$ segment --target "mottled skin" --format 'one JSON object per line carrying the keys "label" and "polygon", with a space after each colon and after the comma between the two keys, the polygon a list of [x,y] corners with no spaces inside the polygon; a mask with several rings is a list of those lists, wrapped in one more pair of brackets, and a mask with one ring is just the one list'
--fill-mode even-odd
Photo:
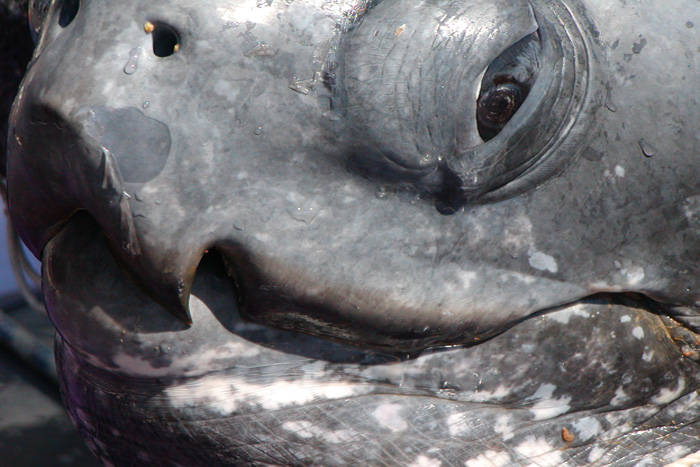
{"label": "mottled skin", "polygon": [[[409,466],[552,465],[661,465],[700,450],[696,324],[700,297],[700,168],[693,157],[700,145],[697,64],[700,12],[694,2],[571,0],[451,0],[139,1],[63,0],[48,10],[36,53],[13,109],[7,172],[11,215],[29,248],[43,260],[44,297],[58,331],[57,356],[65,399],[75,424],[105,465],[394,465]],[[483,84],[500,59],[519,70],[536,67],[527,99],[498,135],[486,142],[476,118]],[[528,54],[509,52],[524,40],[537,44]]]}

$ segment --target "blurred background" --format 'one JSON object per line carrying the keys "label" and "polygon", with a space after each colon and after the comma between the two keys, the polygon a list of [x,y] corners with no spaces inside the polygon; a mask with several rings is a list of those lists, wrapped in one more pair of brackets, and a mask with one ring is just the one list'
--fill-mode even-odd
{"label": "blurred background", "polygon": [[[65,466],[88,467],[101,465],[88,450],[69,420],[61,401],[53,360],[53,346],[54,330],[38,298],[39,281],[32,279],[39,267],[37,260],[23,262],[12,252],[20,252],[19,247],[9,248],[4,204],[0,201],[3,212],[0,216],[0,467],[44,467]],[[0,0],[0,188],[4,187],[4,182],[7,124],[10,106],[27,63],[31,57],[33,45],[27,22],[27,0]],[[16,280],[11,260],[14,256],[16,270],[24,270],[25,286]],[[49,3],[43,0],[32,0],[32,5],[40,7]]]}
{"label": "blurred background", "polygon": [[[72,425],[62,404],[53,366],[53,349],[54,329],[44,310],[33,310],[21,293],[12,271],[7,239],[6,218],[4,214],[0,218],[0,467],[51,467],[66,466],[89,467],[102,465],[89,451]],[[32,258],[32,266],[38,270],[38,262]]]}

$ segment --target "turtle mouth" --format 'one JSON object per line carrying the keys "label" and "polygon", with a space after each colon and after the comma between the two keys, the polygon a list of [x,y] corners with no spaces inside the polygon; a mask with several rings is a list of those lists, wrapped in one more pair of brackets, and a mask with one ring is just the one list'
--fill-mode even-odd
{"label": "turtle mouth", "polygon": [[398,332],[394,329],[382,330],[359,319],[353,322],[342,316],[323,316],[333,313],[331,301],[306,303],[279,287],[270,286],[253,266],[253,261],[246,257],[230,243],[206,250],[199,262],[191,284],[187,285],[189,322],[185,322],[177,312],[167,309],[150,294],[151,287],[144,287],[123,262],[97,222],[86,211],[79,211],[50,239],[43,250],[42,262],[43,290],[49,314],[64,342],[84,357],[100,367],[150,376],[206,374],[214,369],[234,365],[241,353],[258,352],[250,349],[264,348],[279,355],[289,355],[336,364],[385,364],[413,358],[427,351],[474,345],[501,333],[518,322],[494,327],[475,336],[466,333],[461,339],[453,333],[428,328]]}
{"label": "turtle mouth", "polygon": [[640,294],[598,294],[537,311],[523,318],[506,323],[475,336],[465,335],[461,341],[449,333],[407,333],[390,335],[364,323],[335,321],[313,313],[327,311],[329,304],[307,306],[289,296],[273,297],[280,290],[268,287],[254,269],[247,270],[233,266],[242,264],[240,252],[237,256],[231,246],[210,249],[202,256],[190,287],[189,306],[192,322],[187,324],[174,313],[169,313],[148,294],[120,263],[99,226],[87,213],[79,212],[48,242],[43,255],[43,287],[50,316],[64,341],[86,358],[104,368],[151,375],[178,375],[207,374],[214,368],[225,368],[235,363],[239,357],[263,347],[277,356],[289,355],[332,364],[387,364],[417,357],[422,354],[469,347],[486,342],[515,326],[588,303],[605,302],[659,316],[683,354],[690,357],[696,356],[700,347],[694,333],[683,326],[683,316],[669,317],[675,313],[667,307]]}
{"label": "turtle mouth", "polygon": [[[258,279],[250,276],[243,285],[240,270],[233,271],[232,262],[240,257],[226,255],[221,247],[210,249],[201,258],[188,295],[192,323],[186,323],[175,313],[158,304],[121,263],[99,225],[83,210],[73,216],[45,246],[42,259],[43,290],[49,314],[63,341],[84,357],[101,367],[151,375],[195,374],[208,373],[214,367],[225,367],[239,357],[242,346],[267,348],[274,352],[337,363],[361,363],[394,362],[408,357],[407,353],[387,346],[379,351],[378,346],[360,347],[339,332],[333,335],[324,327],[299,329],[293,319],[282,326],[276,326],[262,320],[252,321],[246,311],[248,304],[242,290],[248,290]],[[254,302],[256,307],[266,303],[264,299]]]}
{"label": "turtle mouth", "polygon": [[[521,316],[505,313],[506,319],[490,321],[477,314],[470,317],[468,306],[460,309],[463,319],[451,315],[424,303],[408,303],[402,310],[395,302],[372,290],[368,281],[368,297],[357,297],[358,292],[329,289],[335,283],[308,286],[303,271],[286,271],[280,266],[250,254],[238,244],[229,241],[204,249],[192,266],[180,266],[190,259],[177,257],[171,262],[185,272],[178,291],[187,305],[185,314],[168,306],[183,299],[164,301],[159,293],[159,277],[130,263],[131,256],[123,256],[97,222],[85,211],[78,211],[43,248],[44,291],[51,315],[59,331],[69,343],[80,342],[91,348],[87,353],[99,355],[105,351],[101,344],[105,339],[122,342],[125,333],[137,336],[164,333],[173,337],[181,333],[195,332],[199,320],[207,326],[215,322],[230,332],[239,332],[238,323],[249,322],[275,329],[314,336],[367,351],[391,355],[415,355],[427,349],[476,344],[496,335],[530,315],[543,312],[544,306],[531,311],[519,310]],[[203,300],[206,310],[192,311]],[[149,250],[144,248],[142,253],[147,263]],[[554,294],[543,299],[544,303],[560,295]]]}

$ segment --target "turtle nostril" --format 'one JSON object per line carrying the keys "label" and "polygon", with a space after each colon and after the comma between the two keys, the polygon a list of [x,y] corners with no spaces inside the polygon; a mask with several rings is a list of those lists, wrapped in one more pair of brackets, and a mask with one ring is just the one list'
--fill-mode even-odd
{"label": "turtle nostril", "polygon": [[153,46],[153,51],[156,56],[161,57],[167,57],[173,54],[179,50],[179,37],[176,31],[171,26],[164,24],[147,22],[144,28],[145,31],[152,34]]}
{"label": "turtle nostril", "polygon": [[64,0],[63,4],[62,4],[59,16],[59,24],[62,28],[66,28],[74,20],[77,15],[80,8],[80,0]]}

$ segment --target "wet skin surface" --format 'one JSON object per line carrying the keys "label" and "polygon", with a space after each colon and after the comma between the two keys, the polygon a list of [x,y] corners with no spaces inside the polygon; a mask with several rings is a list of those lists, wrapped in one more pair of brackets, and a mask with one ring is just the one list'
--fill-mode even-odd
{"label": "wet skin surface", "polygon": [[127,2],[118,11],[103,1],[56,2],[45,16],[36,54],[13,110],[7,183],[12,217],[31,250],[43,259],[44,295],[60,336],[57,345],[66,403],[89,446],[109,465],[266,465],[545,465],[658,465],[698,450],[696,339],[698,289],[698,170],[691,157],[697,147],[697,103],[686,91],[695,87],[696,34],[690,5],[652,3],[639,10],[622,2],[381,1],[207,2]]}

